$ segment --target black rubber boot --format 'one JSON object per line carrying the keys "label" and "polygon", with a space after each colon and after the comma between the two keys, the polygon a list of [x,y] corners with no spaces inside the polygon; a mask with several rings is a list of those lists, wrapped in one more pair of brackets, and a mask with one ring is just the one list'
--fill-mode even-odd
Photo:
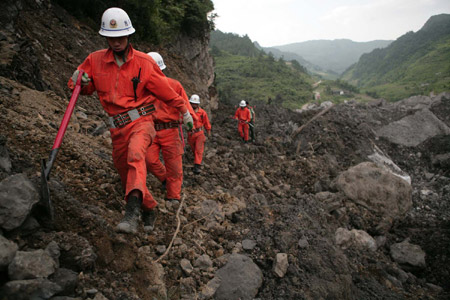
{"label": "black rubber boot", "polygon": [[200,169],[200,165],[198,164],[194,164],[193,171],[194,174],[200,174],[201,170]]}
{"label": "black rubber boot", "polygon": [[157,210],[155,207],[155,209],[148,211],[144,211],[142,215],[143,220],[144,224],[144,228],[145,232],[150,232],[154,230],[155,223],[157,218]]}
{"label": "black rubber boot", "polygon": [[123,218],[116,228],[117,232],[132,233],[136,233],[137,231],[138,223],[141,216],[141,211],[142,199],[134,196],[130,196],[125,207],[125,214]]}

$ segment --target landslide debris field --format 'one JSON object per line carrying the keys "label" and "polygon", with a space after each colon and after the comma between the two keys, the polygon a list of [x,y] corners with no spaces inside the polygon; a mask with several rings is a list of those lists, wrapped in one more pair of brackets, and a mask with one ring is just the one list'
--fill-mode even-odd
{"label": "landslide debris field", "polygon": [[[155,232],[151,234],[123,235],[113,231],[124,210],[120,181],[111,161],[111,147],[102,109],[95,99],[82,96],[79,101],[53,170],[50,183],[56,218],[52,228],[34,209],[28,216],[13,214],[14,207],[4,207],[4,202],[35,202],[40,184],[40,160],[48,155],[67,101],[51,92],[39,92],[2,77],[0,81],[0,107],[5,126],[1,127],[2,154],[0,219],[3,227],[3,243],[16,245],[16,257],[2,268],[3,295],[19,295],[17,299],[27,299],[26,293],[34,289],[45,295],[63,294],[83,299],[103,296],[109,299],[195,299],[214,297],[218,299],[389,299],[444,299],[449,296],[449,205],[450,191],[449,156],[450,94],[443,94],[432,98],[415,97],[393,104],[377,101],[367,104],[349,103],[334,106],[317,118],[312,118],[325,108],[313,107],[300,113],[266,105],[257,106],[257,141],[253,144],[245,144],[238,138],[233,107],[222,107],[212,115],[213,135],[207,142],[202,175],[192,174],[192,152],[185,148],[183,203],[165,202],[158,180],[149,175],[148,183],[159,202],[159,216]],[[27,253],[37,257],[46,247],[58,263],[41,262],[48,278],[34,279],[24,261]],[[180,223],[178,234],[166,256],[156,262],[169,246],[177,227],[177,219]],[[32,182],[35,190],[25,193],[28,181]],[[64,271],[71,276],[54,276]],[[399,167],[394,168],[388,157]],[[386,167],[380,167],[382,158]]]}
{"label": "landslide debris field", "polygon": [[[412,97],[393,104],[378,100],[365,104],[350,102],[330,107],[325,104],[294,112],[272,105],[256,105],[257,138],[255,144],[244,144],[238,137],[236,120],[229,119],[236,109],[222,104],[211,113],[213,135],[207,142],[201,175],[192,174],[192,154],[187,146],[184,158],[183,201],[166,203],[160,182],[150,175],[148,185],[159,202],[159,214],[154,233],[146,234],[142,230],[136,235],[117,234],[114,229],[122,216],[124,208],[122,188],[111,159],[111,143],[105,115],[96,97],[80,97],[50,176],[50,194],[55,207],[55,220],[51,224],[39,211],[40,160],[48,157],[69,98],[66,81],[87,54],[105,43],[94,32],[48,1],[25,1],[28,6],[20,8],[10,1],[2,12],[0,38],[0,112],[2,119],[0,132],[0,299],[290,299],[449,299],[450,292],[450,94]],[[168,60],[169,65],[184,66],[170,75],[186,84],[189,95],[197,88],[205,90],[204,80],[178,71],[196,68],[175,55]]]}

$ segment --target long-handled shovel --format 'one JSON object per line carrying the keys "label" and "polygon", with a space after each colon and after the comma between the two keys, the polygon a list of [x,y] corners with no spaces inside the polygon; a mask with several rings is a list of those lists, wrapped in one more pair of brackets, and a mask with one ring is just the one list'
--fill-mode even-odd
{"label": "long-handled shovel", "polygon": [[80,93],[81,87],[81,79],[85,71],[80,70],[76,82],[76,84],[71,97],[60,126],[51,151],[49,157],[48,162],[44,159],[42,159],[41,164],[41,203],[49,217],[52,222],[54,215],[54,211],[52,203],[50,197],[48,182],[50,173],[57,154],[72,114]]}

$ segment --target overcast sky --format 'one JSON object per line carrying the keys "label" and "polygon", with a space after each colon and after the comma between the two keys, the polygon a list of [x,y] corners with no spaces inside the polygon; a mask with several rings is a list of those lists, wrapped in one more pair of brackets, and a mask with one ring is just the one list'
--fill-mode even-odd
{"label": "overcast sky", "polygon": [[339,39],[344,38],[360,42],[379,39],[388,40],[394,40],[409,31],[417,32],[431,16],[443,13],[450,13],[450,0],[212,0],[215,7],[215,12],[218,16],[215,21],[216,29],[241,35],[247,34],[252,41],[256,41],[262,46],[267,47],[320,39]]}

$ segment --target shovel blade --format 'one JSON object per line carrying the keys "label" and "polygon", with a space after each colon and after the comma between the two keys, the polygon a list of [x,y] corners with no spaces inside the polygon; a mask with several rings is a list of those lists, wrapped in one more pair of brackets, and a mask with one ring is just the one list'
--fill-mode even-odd
{"label": "shovel blade", "polygon": [[47,177],[46,174],[46,163],[45,159],[41,159],[41,189],[40,191],[41,199],[40,203],[43,209],[43,211],[51,221],[53,221],[54,215],[54,211],[52,203],[50,196],[50,194]]}

